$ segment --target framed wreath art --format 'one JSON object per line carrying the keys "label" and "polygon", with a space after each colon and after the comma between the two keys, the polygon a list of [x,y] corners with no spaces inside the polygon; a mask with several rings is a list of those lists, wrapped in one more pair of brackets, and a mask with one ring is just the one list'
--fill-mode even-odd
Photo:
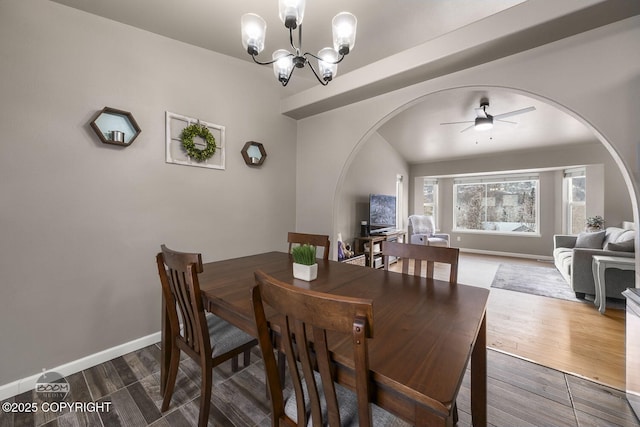
{"label": "framed wreath art", "polygon": [[[216,148],[216,142],[214,137],[207,127],[197,122],[186,127],[182,130],[181,137],[182,145],[189,156],[197,161],[204,161],[210,158],[215,154]],[[199,148],[194,141],[195,136],[202,138],[206,144],[204,148]]]}
{"label": "framed wreath art", "polygon": [[176,164],[225,170],[225,127],[194,118],[184,116],[166,111],[166,162]]}

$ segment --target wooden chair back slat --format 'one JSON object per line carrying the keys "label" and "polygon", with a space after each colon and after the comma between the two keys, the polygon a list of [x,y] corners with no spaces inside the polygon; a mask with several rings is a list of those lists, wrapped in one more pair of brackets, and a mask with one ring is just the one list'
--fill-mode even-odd
{"label": "wooden chair back slat", "polygon": [[[317,359],[318,370],[322,379],[323,390],[328,409],[328,419],[329,425],[340,425],[339,407],[334,385],[332,381],[333,377],[330,364],[330,354],[328,348],[326,330],[321,328],[313,327],[314,350],[318,356]],[[326,378],[331,380],[324,380]],[[368,402],[364,404],[369,405]]]}
{"label": "wooden chair back slat", "polygon": [[288,235],[288,252],[291,253],[292,248],[293,244],[308,244],[317,247],[324,247],[323,257],[324,261],[329,259],[330,240],[328,235],[309,234],[305,233],[289,232]]}
{"label": "wooden chair back slat", "polygon": [[[162,252],[157,255],[157,260],[163,292],[165,298],[170,326],[173,336],[184,350],[198,355],[205,354],[208,358],[211,353],[211,347],[197,273],[204,271],[200,254],[176,252],[162,245]],[[183,329],[181,335],[179,330],[180,320],[182,320]]]}
{"label": "wooden chair back slat", "polygon": [[381,248],[384,260],[384,266],[385,270],[389,270],[389,257],[394,256],[402,259],[402,274],[409,274],[410,267],[413,267],[413,274],[417,276],[422,275],[422,267],[423,261],[426,261],[426,278],[433,278],[434,266],[435,262],[449,264],[450,268],[449,282],[453,284],[457,283],[458,273],[459,249],[457,248],[429,246],[412,244],[407,244],[387,241],[383,241]]}
{"label": "wooden chair back slat", "polygon": [[[285,353],[297,403],[297,425],[307,425],[309,411],[313,425],[340,426],[340,413],[332,369],[330,353],[327,342],[327,331],[351,335],[353,344],[359,419],[362,426],[371,426],[369,371],[367,348],[367,339],[372,337],[373,314],[372,301],[368,299],[345,297],[321,293],[296,287],[278,280],[258,270],[255,274],[257,284],[252,291],[252,301],[261,350],[263,355],[272,405],[272,426],[295,423],[285,415],[281,383],[273,350],[272,337],[263,304],[270,307],[277,313],[270,320],[272,329],[280,334],[281,350]],[[306,386],[310,408],[304,408],[303,381]],[[320,402],[322,395],[325,401],[327,409],[326,419],[323,419]],[[316,374],[321,380],[322,386],[316,382]]]}

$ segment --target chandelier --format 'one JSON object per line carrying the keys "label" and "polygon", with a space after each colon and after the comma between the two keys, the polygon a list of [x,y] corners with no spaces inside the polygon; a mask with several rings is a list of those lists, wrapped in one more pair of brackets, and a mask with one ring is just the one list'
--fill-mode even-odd
{"label": "chandelier", "polygon": [[[258,14],[248,13],[241,17],[242,45],[258,65],[273,65],[274,74],[280,83],[284,86],[288,84],[295,68],[302,68],[308,64],[319,83],[326,86],[337,74],[337,64],[354,48],[357,18],[349,12],[341,12],[332,19],[333,47],[326,47],[320,50],[317,55],[308,52],[302,53],[302,24],[305,6],[305,0],[279,0],[279,17],[289,31],[289,40],[293,52],[283,49],[279,49],[272,53],[272,61],[262,62],[255,57],[264,49],[266,30],[266,22]],[[310,57],[316,59],[318,70],[314,68],[310,61]],[[294,32],[297,28],[297,47],[294,41]]]}

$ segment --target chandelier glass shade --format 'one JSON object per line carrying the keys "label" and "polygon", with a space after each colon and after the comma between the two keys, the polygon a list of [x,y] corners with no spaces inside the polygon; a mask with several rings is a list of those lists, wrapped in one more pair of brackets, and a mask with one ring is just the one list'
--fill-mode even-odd
{"label": "chandelier glass shade", "polygon": [[[323,85],[327,85],[337,74],[337,66],[354,47],[357,23],[356,17],[348,12],[341,12],[332,19],[333,47],[326,47],[320,50],[316,55],[309,52],[302,53],[302,23],[304,16],[305,0],[279,0],[279,17],[290,33],[289,41],[292,51],[284,49],[279,49],[272,53],[272,61],[262,62],[256,58],[264,49],[267,26],[265,20],[256,14],[248,13],[241,17],[241,34],[243,47],[256,63],[262,65],[272,65],[275,76],[282,85],[286,86],[290,80],[295,68],[302,68],[308,65],[319,82]],[[317,63],[317,69],[311,64],[310,59],[315,59]],[[297,46],[294,40],[294,33],[297,29]]]}

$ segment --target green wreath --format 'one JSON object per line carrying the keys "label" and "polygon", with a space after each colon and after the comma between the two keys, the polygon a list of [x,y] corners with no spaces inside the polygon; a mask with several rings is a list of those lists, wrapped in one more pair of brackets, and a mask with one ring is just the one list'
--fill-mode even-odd
{"label": "green wreath", "polygon": [[[184,148],[189,156],[199,162],[205,161],[213,156],[216,150],[216,143],[214,137],[206,126],[195,123],[184,128],[180,136],[183,148]],[[194,136],[198,136],[204,139],[206,143],[206,148],[202,149],[203,150],[197,148],[194,142]]]}

